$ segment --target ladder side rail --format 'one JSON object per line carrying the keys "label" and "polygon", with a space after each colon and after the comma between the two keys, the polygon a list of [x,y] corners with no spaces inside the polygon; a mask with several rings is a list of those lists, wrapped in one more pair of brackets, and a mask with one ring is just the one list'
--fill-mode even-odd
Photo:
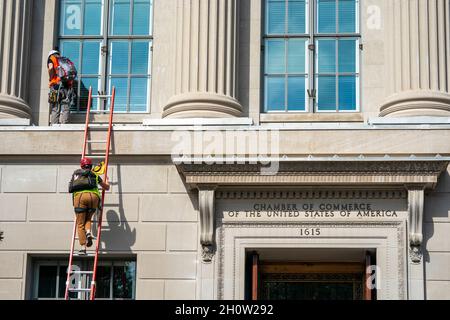
{"label": "ladder side rail", "polygon": [[[65,300],[68,300],[69,298],[70,276],[71,277],[73,261],[74,247],[76,235],[76,227],[77,225],[76,220],[76,216],[74,220],[74,221],[72,237],[71,244],[69,260],[69,262],[67,270],[66,287],[65,294]],[[92,91],[92,87],[89,88],[89,89],[87,109],[85,127],[83,145],[82,158],[84,158],[86,153],[86,144],[88,132],[89,116],[89,114],[91,106]]]}
{"label": "ladder side rail", "polygon": [[86,113],[85,128],[84,134],[83,145],[82,158],[84,158],[86,154],[87,141],[89,124],[90,114],[91,105],[92,101],[92,87],[90,86],[89,88],[88,101]]}
{"label": "ladder side rail", "polygon": [[65,293],[65,300],[67,300],[69,299],[69,295],[70,279],[72,271],[72,266],[73,260],[74,248],[76,233],[76,229],[77,225],[76,221],[76,217],[75,217],[73,226],[73,230],[71,244],[70,254],[69,258],[69,262],[67,270],[66,286]]}
{"label": "ladder side rail", "polygon": [[[106,191],[104,188],[102,191],[101,208],[99,211],[99,215],[97,225],[97,232],[96,251],[94,261],[92,281],[91,283],[90,300],[94,300],[96,291],[96,278],[98,259],[98,255],[101,237],[102,223],[104,206]],[[114,109],[115,93],[115,87],[112,87],[112,92],[110,109],[109,124],[108,128],[106,148],[105,155],[105,171],[104,175],[105,179],[105,182],[108,182],[108,175],[109,158],[110,148],[112,129],[112,125]]]}

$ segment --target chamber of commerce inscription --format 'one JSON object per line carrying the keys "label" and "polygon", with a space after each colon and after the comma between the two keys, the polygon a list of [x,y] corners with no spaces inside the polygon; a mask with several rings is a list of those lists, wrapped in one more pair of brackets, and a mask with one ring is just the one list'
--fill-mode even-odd
{"label": "chamber of commerce inscription", "polygon": [[319,219],[323,220],[340,219],[362,220],[367,219],[400,219],[405,217],[407,210],[404,201],[390,200],[379,200],[381,199],[369,200],[345,200],[329,202],[321,200],[317,201],[288,202],[272,201],[253,201],[235,200],[232,202],[226,201],[218,207],[223,213],[223,220],[310,220]]}

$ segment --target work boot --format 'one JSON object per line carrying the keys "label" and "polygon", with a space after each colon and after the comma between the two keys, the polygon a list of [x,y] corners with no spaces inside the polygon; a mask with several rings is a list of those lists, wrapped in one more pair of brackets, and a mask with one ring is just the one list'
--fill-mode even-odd
{"label": "work boot", "polygon": [[79,250],[78,255],[79,256],[83,256],[87,254],[86,251],[86,246],[81,246],[83,247]]}
{"label": "work boot", "polygon": [[90,232],[89,231],[86,235],[87,241],[87,247],[91,247],[93,243],[92,238],[93,240],[93,238]]}

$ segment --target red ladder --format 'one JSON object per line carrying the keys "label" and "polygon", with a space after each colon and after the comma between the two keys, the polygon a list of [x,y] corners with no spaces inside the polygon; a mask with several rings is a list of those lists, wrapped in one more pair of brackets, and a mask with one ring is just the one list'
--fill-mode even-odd
{"label": "red ladder", "polygon": [[[115,87],[112,87],[112,93],[110,96],[106,95],[92,96],[92,86],[89,90],[84,136],[82,154],[82,158],[86,157],[91,158],[104,159],[105,163],[105,173],[104,171],[105,183],[108,179],[108,169],[110,148],[113,118],[115,94]],[[89,271],[85,271],[73,270],[73,261],[75,240],[77,239],[76,234],[77,225],[76,224],[76,217],[74,222],[69,261],[67,272],[66,288],[65,293],[65,300],[69,300],[69,293],[74,292],[78,292],[78,297],[84,297],[85,300],[89,299],[94,301],[96,290],[96,276],[98,263],[98,259],[102,227],[103,212],[106,190],[102,189],[101,206],[98,210],[97,227],[97,236],[93,238],[96,242],[93,268]],[[107,129],[107,139],[104,141],[89,140],[88,138],[90,130],[95,128],[97,130],[106,127],[95,127],[90,124],[90,115],[95,112],[100,113],[105,113],[109,112],[109,121]],[[89,288],[85,287],[70,288],[72,275],[92,275],[91,283]],[[88,143],[106,143],[106,148],[104,156],[86,154]],[[111,98],[109,110],[91,111],[92,98],[106,99]],[[92,256],[92,254],[88,254],[87,256]]]}

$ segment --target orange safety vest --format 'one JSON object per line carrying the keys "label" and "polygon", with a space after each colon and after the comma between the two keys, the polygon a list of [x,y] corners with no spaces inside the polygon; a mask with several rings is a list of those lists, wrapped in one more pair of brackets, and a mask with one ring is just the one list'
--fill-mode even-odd
{"label": "orange safety vest", "polygon": [[56,57],[53,55],[49,58],[53,66],[55,73],[55,74],[49,81],[49,87],[51,87],[59,84],[61,80],[58,76],[58,69],[59,65],[57,57]]}

